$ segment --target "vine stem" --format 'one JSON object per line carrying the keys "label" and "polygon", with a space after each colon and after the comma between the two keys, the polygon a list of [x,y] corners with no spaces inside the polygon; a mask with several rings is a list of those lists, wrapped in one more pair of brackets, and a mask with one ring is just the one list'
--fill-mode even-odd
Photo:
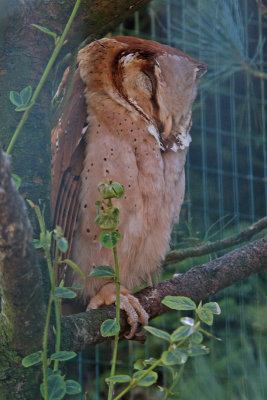
{"label": "vine stem", "polygon": [[[60,314],[60,310],[59,306],[60,302],[59,298],[54,297],[55,316],[56,330],[56,335],[55,352],[60,352],[61,334],[61,329]],[[54,279],[51,291],[53,287],[53,295],[55,290],[56,285],[56,281],[58,273],[59,252],[58,245],[56,245],[55,255],[53,279]],[[55,360],[54,363],[54,371],[58,371],[59,360]]]}
{"label": "vine stem", "polygon": [[[137,385],[139,381],[141,381],[148,373],[152,371],[162,362],[162,357],[155,362],[155,363],[151,365],[151,367],[144,371],[144,372],[139,378],[133,379],[129,385],[125,388],[125,390],[120,393],[114,400],[118,400],[121,399],[124,394],[125,394]],[[180,341],[180,343],[175,347],[177,348],[182,346],[188,339],[188,337],[187,337]],[[177,379],[176,377],[175,384],[179,381],[183,368],[181,368]],[[170,387],[174,387],[173,385]],[[169,349],[170,351],[170,346]]]}
{"label": "vine stem", "polygon": [[82,0],[77,0],[71,14],[62,34],[59,39],[58,43],[56,45],[48,63],[38,84],[35,90],[31,99],[31,103],[29,107],[25,110],[21,119],[13,135],[6,152],[8,154],[10,154],[17,139],[22,128],[28,117],[29,113],[35,102],[52,67],[59,52],[63,46],[65,39],[73,21],[77,13],[79,7]]}
{"label": "vine stem", "polygon": [[44,392],[45,400],[48,400],[48,389],[47,374],[48,362],[47,357],[48,339],[49,327],[50,323],[51,311],[53,300],[53,296],[51,292],[50,294],[49,301],[47,311],[45,327],[44,331],[43,342],[43,358],[42,362],[43,366],[43,374]]}
{"label": "vine stem", "polygon": [[[116,298],[116,321],[119,325],[120,321],[120,288],[119,273],[118,258],[117,251],[117,247],[116,245],[113,249],[114,260],[115,264],[115,276]],[[119,332],[115,335],[114,344],[113,355],[112,360],[111,375],[109,376],[113,377],[115,375],[117,356],[118,348],[119,336]],[[112,400],[114,383],[110,381],[108,395],[108,400]]]}

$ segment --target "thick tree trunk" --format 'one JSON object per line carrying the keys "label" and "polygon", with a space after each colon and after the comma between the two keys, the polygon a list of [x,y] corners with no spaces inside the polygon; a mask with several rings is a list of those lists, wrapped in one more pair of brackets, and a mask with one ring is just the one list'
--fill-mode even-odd
{"label": "thick tree trunk", "polygon": [[44,326],[45,312],[41,274],[36,261],[36,255],[32,239],[32,229],[28,219],[24,202],[15,188],[14,182],[10,181],[10,159],[0,151],[0,260],[1,294],[3,299],[0,323],[0,400],[15,399],[25,399],[38,398],[39,392],[39,377],[40,373],[38,369],[25,370],[21,364],[21,358],[26,355],[39,350],[42,346],[42,338]]}

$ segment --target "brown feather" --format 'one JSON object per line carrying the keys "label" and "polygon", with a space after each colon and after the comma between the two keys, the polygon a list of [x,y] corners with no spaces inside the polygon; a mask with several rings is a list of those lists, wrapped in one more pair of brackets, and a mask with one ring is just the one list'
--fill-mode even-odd
{"label": "brown feather", "polygon": [[67,105],[64,111],[62,119],[60,119],[57,125],[53,130],[51,139],[52,145],[52,211],[54,226],[60,226],[69,244],[69,249],[65,256],[68,257],[70,252],[72,240],[79,208],[80,175],[83,167],[85,142],[82,132],[87,117],[86,106],[84,96],[84,85],[80,77],[79,68],[75,73],[73,88]]}

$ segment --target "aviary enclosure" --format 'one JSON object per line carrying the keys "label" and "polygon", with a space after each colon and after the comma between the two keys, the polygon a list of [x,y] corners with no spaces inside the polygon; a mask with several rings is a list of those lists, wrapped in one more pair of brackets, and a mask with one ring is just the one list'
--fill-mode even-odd
{"label": "aviary enclosure", "polygon": [[[197,103],[194,107],[193,116],[192,141],[187,160],[186,174],[186,196],[179,225],[173,229],[172,248],[182,248],[231,236],[267,214],[267,154],[266,131],[266,80],[252,75],[243,65],[247,64],[261,72],[266,71],[266,48],[267,20],[260,11],[256,1],[204,0],[187,1],[183,0],[156,0],[122,24],[115,33],[155,40],[181,49],[208,64],[208,72],[202,80]],[[225,399],[238,400],[265,399],[267,394],[267,348],[265,339],[267,326],[266,289],[266,273],[261,273],[223,291],[215,297],[222,309],[222,314],[217,318],[212,330],[223,342],[211,342],[210,355],[192,361],[182,377],[179,388],[182,399],[189,400],[196,398],[203,400]],[[82,377],[89,379],[89,398],[96,400],[103,399],[104,373],[108,360],[104,345],[98,345],[94,351],[79,356],[77,368],[82,383]],[[122,343],[121,373],[137,359],[160,351],[155,340],[150,338],[144,346],[134,343]],[[162,278],[169,278],[174,273],[184,271],[224,253],[212,254],[184,261],[175,266],[164,267]],[[162,397],[150,388],[131,395],[129,399],[157,399]],[[152,324],[164,328],[172,326],[174,317],[168,315],[155,320]]]}
{"label": "aviary enclosure", "polygon": [[[267,28],[267,6],[260,0],[155,0],[122,23],[110,35],[120,34],[155,40],[181,49],[192,56],[207,63],[209,71],[202,80],[193,112],[192,144],[187,158],[186,175],[186,194],[179,225],[174,227],[172,238],[172,248],[181,249],[232,236],[267,214],[267,205],[266,76],[267,58],[266,46]],[[218,301],[223,313],[217,317],[211,332],[222,341],[210,340],[210,354],[191,360],[186,366],[178,386],[181,400],[197,399],[202,400],[264,400],[267,396],[267,346],[266,341],[267,323],[266,288],[267,282],[266,273],[261,272],[213,296],[212,301]],[[101,400],[105,398],[105,379],[109,374],[109,367],[112,354],[112,345],[100,344],[90,350],[79,353],[77,358],[67,363],[70,376],[80,381],[84,392],[74,398],[81,400]],[[127,374],[137,359],[156,356],[165,348],[151,335],[145,344],[124,340],[120,343],[117,373]],[[205,256],[189,258],[176,265],[164,266],[161,279],[171,278],[174,273],[183,273],[194,265],[198,265],[222,255],[223,250]],[[164,398],[160,390],[151,388],[137,388],[125,397],[130,400],[155,400]],[[174,329],[177,324],[177,314],[169,313],[153,321],[152,325],[162,329]],[[33,193],[34,201],[42,196],[49,179],[45,175],[42,182],[38,176],[29,191]],[[58,60],[54,77],[54,94],[62,73],[61,60]],[[168,385],[169,374],[163,370],[159,377],[159,384]],[[5,146],[8,142],[8,132],[3,130],[2,139]],[[47,154],[37,160],[49,164]],[[27,181],[21,184],[26,193],[30,185]],[[37,164],[32,164],[31,177],[37,169]],[[15,161],[16,168],[23,162],[23,158]],[[26,138],[19,146],[29,145]],[[40,151],[43,145],[32,144]],[[41,114],[36,120],[40,123],[42,118]]]}

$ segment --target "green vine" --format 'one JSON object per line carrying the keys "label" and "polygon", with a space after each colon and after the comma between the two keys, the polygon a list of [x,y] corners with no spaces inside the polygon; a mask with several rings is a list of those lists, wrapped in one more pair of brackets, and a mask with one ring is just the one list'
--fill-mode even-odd
{"label": "green vine", "polygon": [[65,42],[67,34],[76,15],[82,0],[76,0],[74,7],[67,23],[65,27],[61,36],[57,36],[56,33],[50,31],[49,29],[33,24],[33,26],[45,33],[49,35],[54,37],[55,42],[55,46],[54,50],[39,82],[31,97],[32,90],[31,86],[28,86],[19,93],[12,91],[10,93],[10,100],[16,107],[16,111],[24,111],[23,115],[12,137],[7,149],[6,153],[10,154],[23,126],[27,119],[30,111],[32,107],[33,107],[38,96],[58,55]]}
{"label": "green vine", "polygon": [[[57,227],[53,232],[46,230],[44,218],[43,214],[38,207],[28,200],[29,204],[35,211],[39,222],[40,230],[40,240],[34,240],[35,248],[43,248],[48,269],[51,287],[49,297],[43,339],[43,346],[42,351],[28,355],[22,361],[23,367],[28,367],[42,363],[43,378],[43,382],[40,387],[42,397],[46,400],[61,400],[67,394],[77,394],[81,392],[81,387],[79,383],[73,380],[65,380],[59,368],[59,362],[63,362],[74,358],[77,354],[71,351],[69,352],[60,350],[61,333],[60,318],[60,303],[62,298],[76,298],[76,293],[70,288],[65,288],[63,280],[57,287],[58,268],[60,264],[67,264],[77,272],[85,279],[85,276],[75,263],[67,259],[63,260],[59,257],[59,252],[63,253],[67,251],[68,247],[68,243],[62,234],[61,228]],[[54,330],[56,339],[55,348],[55,352],[48,357],[48,341],[49,331],[51,324],[51,317],[53,304],[55,312],[55,326]],[[55,247],[55,255],[52,261],[51,257],[52,237],[54,235]],[[49,368],[53,362],[53,369]]]}
{"label": "green vine", "polygon": [[[124,188],[121,184],[107,180],[106,183],[100,182],[98,186],[102,199],[96,202],[97,210],[97,217],[94,223],[102,229],[99,239],[100,243],[105,247],[109,249],[113,249],[115,271],[111,266],[100,266],[93,269],[89,275],[91,277],[95,277],[108,278],[115,282],[116,292],[116,316],[115,321],[110,319],[104,321],[101,327],[101,334],[104,336],[115,336],[114,341],[114,346],[111,369],[111,377],[115,376],[120,328],[120,292],[119,269],[117,249],[117,245],[121,237],[121,236],[117,229],[119,222],[119,209],[113,205],[112,200],[114,198],[118,199],[122,197],[124,193]],[[114,383],[112,380],[109,385],[108,400],[112,400]]]}
{"label": "green vine", "polygon": [[132,389],[137,386],[147,387],[152,385],[157,382],[158,374],[154,370],[158,367],[167,368],[171,374],[171,383],[169,388],[165,387],[159,387],[164,394],[164,400],[171,399],[178,399],[181,395],[179,392],[175,391],[180,379],[187,361],[191,357],[201,356],[209,353],[209,349],[202,344],[203,339],[203,335],[220,340],[202,328],[201,321],[210,326],[213,324],[213,315],[221,312],[218,304],[214,302],[204,304],[200,303],[198,307],[190,298],[179,296],[166,296],[162,302],[166,306],[175,310],[189,310],[195,313],[194,319],[190,317],[184,317],[180,319],[182,325],[176,329],[170,334],[166,331],[150,326],[144,327],[148,332],[162,340],[167,341],[169,345],[168,349],[162,353],[160,359],[139,360],[134,364],[134,368],[138,371],[131,376],[127,375],[118,375],[107,378],[106,381],[121,384],[129,382],[128,386],[115,397],[114,400],[119,400]]}

